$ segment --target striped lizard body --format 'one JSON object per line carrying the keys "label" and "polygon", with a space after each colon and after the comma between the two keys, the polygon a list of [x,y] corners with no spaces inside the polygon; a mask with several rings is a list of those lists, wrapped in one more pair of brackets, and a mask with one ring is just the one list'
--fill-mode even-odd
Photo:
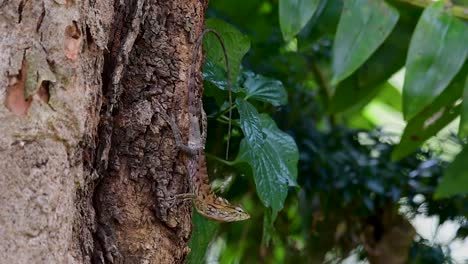
{"label": "striped lizard body", "polygon": [[[174,120],[161,111],[160,113],[164,119],[169,123],[174,134],[176,144],[187,156],[187,168],[190,187],[190,191],[189,195],[185,194],[179,196],[192,198],[196,210],[202,215],[210,219],[222,222],[230,222],[246,220],[251,217],[242,207],[232,204],[224,198],[218,196],[213,192],[209,183],[209,179],[207,171],[206,160],[204,153],[204,145],[205,133],[201,134],[198,119],[194,116],[190,114],[189,141],[188,145],[184,145],[181,141],[181,136],[180,131]],[[206,125],[202,130],[206,131]],[[201,114],[204,116],[203,109]],[[202,123],[207,124],[204,121]]]}
{"label": "striped lizard body", "polygon": [[[197,152],[193,155],[189,155],[188,162],[188,170],[189,178],[194,196],[193,200],[195,207],[200,214],[211,219],[223,222],[229,222],[245,220],[251,217],[239,206],[233,205],[223,198],[218,196],[213,192],[209,183],[206,162],[206,158],[203,152],[204,141],[206,133],[200,134],[199,123],[195,117],[191,117],[191,126],[193,129],[189,136],[189,146],[190,147]],[[204,126],[203,130],[206,131],[206,122],[203,121]],[[205,121],[203,109],[201,109],[203,118]]]}
{"label": "striped lizard body", "polygon": [[[190,70],[188,84],[189,92],[188,96],[189,118],[189,135],[188,146],[182,143],[180,131],[174,120],[168,117],[165,113],[160,112],[170,125],[174,134],[177,146],[187,154],[187,165],[188,175],[191,191],[191,197],[198,213],[210,219],[223,222],[243,221],[251,217],[241,206],[233,205],[228,201],[223,198],[217,196],[212,190],[209,181],[206,164],[206,158],[204,153],[204,149],[207,128],[206,115],[201,104],[201,99],[195,100],[195,92],[197,88],[193,83],[195,69],[198,59],[198,55],[201,49],[201,43],[204,35],[211,32],[217,37],[220,42],[225,54],[229,87],[229,119],[231,119],[231,92],[228,61],[223,41],[218,33],[211,29],[204,30],[196,43]],[[228,134],[230,136],[230,125]]]}

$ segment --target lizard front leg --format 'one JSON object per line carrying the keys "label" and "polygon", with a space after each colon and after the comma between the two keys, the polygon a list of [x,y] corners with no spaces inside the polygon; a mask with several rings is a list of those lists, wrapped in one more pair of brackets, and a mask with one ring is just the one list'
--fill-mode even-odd
{"label": "lizard front leg", "polygon": [[162,112],[159,112],[161,115],[166,121],[170,126],[172,130],[174,138],[175,138],[176,146],[185,153],[191,156],[193,156],[199,153],[200,149],[203,149],[203,147],[199,145],[200,146],[192,145],[193,144],[187,145],[182,142],[181,133],[179,128],[177,125],[173,116],[169,116],[165,113],[161,111]]}
{"label": "lizard front leg", "polygon": [[[165,112],[159,112],[161,115],[171,127],[175,140],[177,147],[191,158],[193,158],[200,153],[203,149],[203,145],[200,144],[200,142],[191,142],[187,145],[183,144],[182,142],[180,129],[177,125],[173,116],[169,117]],[[183,201],[188,200],[192,200],[195,198],[195,194],[193,192],[193,187],[191,186],[191,193],[187,193],[177,194],[167,200],[170,202],[174,202],[176,200],[181,200]],[[196,121],[191,115],[191,122]]]}

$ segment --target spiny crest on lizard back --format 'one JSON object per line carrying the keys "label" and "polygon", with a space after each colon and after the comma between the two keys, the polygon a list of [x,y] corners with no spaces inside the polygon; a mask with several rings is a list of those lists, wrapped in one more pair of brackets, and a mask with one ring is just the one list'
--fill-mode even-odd
{"label": "spiny crest on lizard back", "polygon": [[240,206],[232,205],[226,200],[220,197],[216,197],[212,202],[208,202],[197,198],[194,199],[194,204],[198,212],[202,215],[206,217],[217,221],[226,222],[242,221],[250,218],[250,215],[246,212]]}

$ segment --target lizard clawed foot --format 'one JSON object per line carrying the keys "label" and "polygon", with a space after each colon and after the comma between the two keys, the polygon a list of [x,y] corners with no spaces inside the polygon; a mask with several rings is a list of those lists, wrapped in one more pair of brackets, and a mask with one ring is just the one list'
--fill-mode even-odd
{"label": "lizard clawed foot", "polygon": [[102,224],[98,224],[95,236],[96,241],[95,248],[93,254],[93,263],[122,263],[122,256],[117,247],[115,233],[109,225],[100,223]]}

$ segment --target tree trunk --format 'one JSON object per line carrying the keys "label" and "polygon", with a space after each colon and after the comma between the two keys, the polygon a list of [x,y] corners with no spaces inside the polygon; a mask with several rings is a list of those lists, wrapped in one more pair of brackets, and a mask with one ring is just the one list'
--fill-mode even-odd
{"label": "tree trunk", "polygon": [[[191,230],[191,204],[186,202],[170,202],[169,197],[189,191],[185,166],[179,157],[170,127],[158,113],[164,111],[176,118],[183,134],[187,133],[187,82],[196,38],[202,31],[207,2],[197,0],[151,1],[137,0],[109,1],[75,1],[71,0],[39,1],[0,1],[0,99],[3,103],[0,108],[0,258],[3,263],[182,263],[189,251],[187,244]],[[199,100],[202,93],[194,91]]]}

